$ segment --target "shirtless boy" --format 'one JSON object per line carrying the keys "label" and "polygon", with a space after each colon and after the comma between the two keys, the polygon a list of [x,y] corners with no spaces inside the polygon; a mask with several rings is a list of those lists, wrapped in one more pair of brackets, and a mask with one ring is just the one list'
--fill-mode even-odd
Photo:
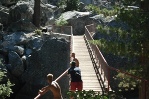
{"label": "shirtless boy", "polygon": [[[54,96],[54,99],[63,99],[61,92],[61,89],[59,85],[56,81],[53,81],[53,75],[52,74],[48,74],[47,76],[47,80],[49,84],[50,85],[48,85],[44,87],[40,90],[39,90],[38,94],[41,95],[43,95],[50,90],[51,90]],[[39,98],[35,98],[33,99],[37,99]]]}
{"label": "shirtless boy", "polygon": [[79,67],[79,60],[75,57],[75,53],[72,53],[71,56],[73,58],[72,61],[75,61],[77,67]]}

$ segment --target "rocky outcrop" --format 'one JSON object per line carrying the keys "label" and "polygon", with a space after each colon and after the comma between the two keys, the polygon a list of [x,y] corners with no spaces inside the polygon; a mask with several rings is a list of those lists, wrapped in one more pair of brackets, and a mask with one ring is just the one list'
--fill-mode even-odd
{"label": "rocky outcrop", "polygon": [[8,28],[8,31],[16,32],[17,31],[25,31],[30,32],[35,30],[37,28],[33,25],[32,20],[33,10],[30,6],[28,2],[18,2],[15,6],[11,7],[10,11],[9,12],[9,21],[8,23],[10,24]]}
{"label": "rocky outcrop", "polygon": [[9,12],[9,20],[10,18],[9,23],[16,22],[23,19],[26,20],[32,21],[33,10],[30,6],[28,2],[18,2],[15,6],[11,7],[10,11]]}
{"label": "rocky outcrop", "polygon": [[9,27],[8,26],[7,31],[12,32],[16,32],[23,31],[28,32],[32,32],[38,28],[36,27],[35,26],[32,22],[31,22],[27,20],[21,20],[23,19],[20,20],[16,22],[11,23]]}
{"label": "rocky outcrop", "polygon": [[8,14],[9,11],[9,8],[5,7],[1,5],[0,6],[0,23],[4,25],[5,27],[8,23],[9,12]]}
{"label": "rocky outcrop", "polygon": [[19,55],[15,52],[12,51],[8,53],[10,54],[8,55],[9,59],[9,64],[11,64],[7,67],[9,71],[10,71],[12,75],[16,77],[20,77],[24,71],[23,61],[21,59]]}
{"label": "rocky outcrop", "polygon": [[67,23],[73,27],[73,34],[76,35],[81,35],[85,33],[85,25],[91,24],[92,22],[92,20],[88,17],[93,14],[89,13],[91,12],[83,12],[73,11],[69,11],[64,13],[57,19],[59,20],[63,18],[65,20],[69,22]]}
{"label": "rocky outcrop", "polygon": [[[46,79],[46,75],[49,73],[55,74],[54,75],[54,79],[56,79],[62,73],[67,69],[69,57],[68,58],[69,54],[69,45],[64,39],[60,39],[54,38],[55,39],[50,39],[45,42],[39,51],[33,52],[29,58],[28,59],[28,64],[27,68],[23,74],[22,75],[21,79],[24,84],[23,88],[20,91],[17,95],[16,97],[18,97],[15,99],[20,99],[20,97],[23,97],[25,93],[26,95],[27,96],[21,99],[25,99],[30,96],[30,99],[31,99],[36,95],[37,95],[39,89],[44,86],[47,85]],[[63,95],[67,93],[68,89],[68,79],[67,77],[63,77],[58,83],[59,83],[62,89]],[[51,94],[46,94],[40,99],[50,99],[47,97],[53,97],[49,95]],[[28,90],[29,89],[31,90]]]}
{"label": "rocky outcrop", "polygon": [[[15,86],[11,89],[13,89],[14,94],[12,94],[11,98],[16,99],[24,99],[29,98],[27,99],[32,99],[38,94],[38,90],[49,83],[46,82],[46,75],[51,72],[54,76],[54,80],[55,79],[59,76],[69,67],[70,55],[70,49],[69,42],[70,36],[66,35],[51,33],[50,34],[47,32],[42,35],[38,35],[34,33],[16,32],[9,35],[4,35],[3,40],[0,44],[1,45],[0,56],[3,60],[4,66],[6,71],[7,70],[8,71],[7,76],[13,84],[15,82]],[[63,96],[65,97],[69,87],[69,82],[68,84],[69,77],[65,76],[58,81],[62,89]],[[53,97],[51,92],[49,90],[49,93],[40,98],[43,99],[49,99],[49,96]]]}

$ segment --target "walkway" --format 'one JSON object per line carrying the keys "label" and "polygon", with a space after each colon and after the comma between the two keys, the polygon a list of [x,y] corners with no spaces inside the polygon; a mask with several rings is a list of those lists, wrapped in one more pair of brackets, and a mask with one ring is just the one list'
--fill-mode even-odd
{"label": "walkway", "polygon": [[100,85],[97,78],[96,74],[94,70],[92,62],[90,58],[90,56],[88,52],[88,50],[86,46],[85,41],[83,37],[83,35],[79,36],[73,36],[73,49],[76,54],[76,56],[78,59],[80,63],[81,72],[82,76],[83,84],[83,90],[89,91],[87,90],[101,91]]}

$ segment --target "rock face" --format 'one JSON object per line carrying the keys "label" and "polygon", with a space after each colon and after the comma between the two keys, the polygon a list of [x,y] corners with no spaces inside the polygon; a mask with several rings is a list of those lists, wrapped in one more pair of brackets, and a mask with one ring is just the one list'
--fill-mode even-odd
{"label": "rock face", "polygon": [[2,23],[5,27],[8,23],[8,19],[9,15],[8,10],[9,12],[9,8],[3,7],[5,6],[0,5],[0,23]]}
{"label": "rock face", "polygon": [[8,69],[11,73],[12,75],[16,77],[20,77],[24,71],[23,62],[20,58],[18,54],[17,53],[12,51],[13,52],[9,52],[8,58],[9,56],[9,64],[12,65],[8,67]]}
{"label": "rock face", "polygon": [[29,3],[25,2],[18,2],[13,8],[12,6],[9,12],[9,22],[7,22],[11,25],[8,27],[8,31],[16,32],[17,31],[25,31],[30,32],[35,30],[37,28],[32,24],[32,20],[33,10],[30,6]]}
{"label": "rock face", "polygon": [[73,34],[76,35],[81,35],[85,33],[85,25],[91,24],[92,22],[91,18],[90,20],[89,17],[91,14],[90,12],[83,12],[73,11],[69,11],[64,13],[59,17],[59,19],[58,20],[63,18],[64,20],[68,21],[68,25],[69,23],[73,28]]}
{"label": "rock face", "polygon": [[[10,99],[32,99],[38,94],[38,90],[48,84],[46,79],[46,75],[51,72],[54,76],[54,80],[59,76],[69,67],[70,57],[70,44],[69,40],[70,36],[60,35],[52,33],[52,35],[48,33],[43,34],[43,36],[32,33],[16,32],[9,35],[5,35],[0,43],[1,50],[0,51],[0,56],[3,60],[4,65],[8,72],[7,76],[13,84],[14,82],[15,84],[16,85],[12,88],[14,93],[11,97]],[[65,97],[69,87],[69,77],[65,76],[59,80],[58,83],[59,83],[62,90],[63,97]],[[52,99],[53,95],[50,91],[48,93],[44,95],[41,99],[49,99],[49,95]]]}
{"label": "rock face", "polygon": [[13,7],[11,7],[9,14],[10,24],[12,22],[16,22],[22,19],[25,19],[31,21],[32,19],[33,10],[30,6],[29,3],[25,2],[19,2]]}
{"label": "rock face", "polygon": [[[62,39],[50,39],[46,41],[41,48],[41,50],[35,52],[31,54],[31,55],[28,60],[28,64],[27,68],[23,74],[22,75],[21,80],[23,81],[24,85],[23,87],[18,94],[17,93],[16,99],[20,99],[20,96],[25,98],[21,98],[22,99],[30,98],[31,99],[37,95],[39,89],[42,87],[47,85],[46,79],[46,75],[49,73],[51,73],[54,75],[54,79],[55,79],[60,75],[68,68],[69,58],[69,44]],[[67,93],[68,89],[68,77],[64,77],[57,82],[60,84],[63,94],[64,95]],[[49,93],[45,95],[40,99],[49,99],[50,93]],[[23,96],[26,95],[26,97]]]}

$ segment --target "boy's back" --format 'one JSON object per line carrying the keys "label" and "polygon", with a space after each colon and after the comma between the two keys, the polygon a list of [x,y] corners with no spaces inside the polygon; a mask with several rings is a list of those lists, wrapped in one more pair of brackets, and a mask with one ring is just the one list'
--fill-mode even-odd
{"label": "boy's back", "polygon": [[58,83],[54,81],[53,80],[50,86],[49,84],[49,87],[52,92],[54,96],[54,99],[63,99],[61,93],[61,89]]}
{"label": "boy's back", "polygon": [[52,91],[54,98],[55,99],[64,99],[62,98],[61,89],[59,85],[56,81],[53,81],[53,75],[52,74],[48,74],[47,77],[47,82],[50,84],[44,87],[40,90],[39,89],[38,96],[37,96],[33,99],[37,99],[42,95],[43,95],[50,90]]}

